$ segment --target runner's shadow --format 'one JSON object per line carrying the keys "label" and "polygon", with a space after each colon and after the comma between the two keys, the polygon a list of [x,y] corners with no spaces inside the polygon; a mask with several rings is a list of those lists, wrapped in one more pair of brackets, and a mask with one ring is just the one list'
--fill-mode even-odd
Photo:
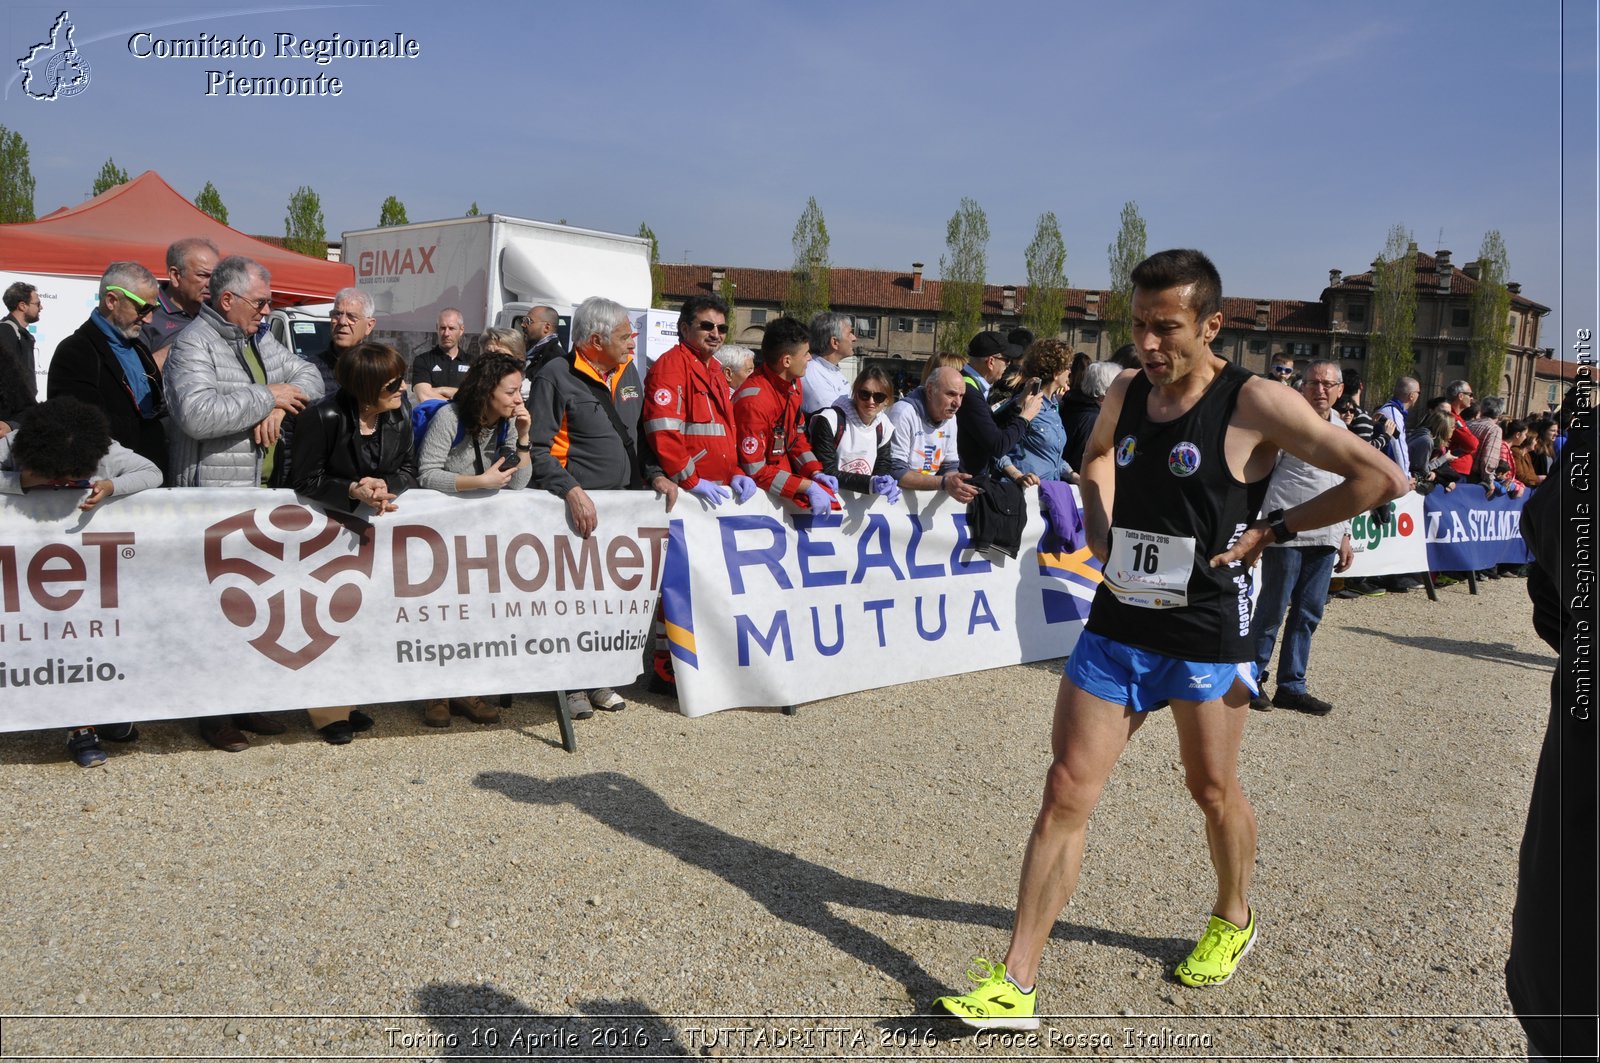
{"label": "runner's shadow", "polygon": [[[841,951],[901,982],[913,1000],[925,1001],[945,991],[910,955],[829,910],[830,904],[868,911],[1011,930],[1012,912],[998,906],[917,895],[848,876],[774,848],[744,839],[677,811],[646,786],[617,772],[606,772],[549,780],[508,772],[484,772],[473,781],[480,788],[500,792],[515,800],[544,805],[570,804],[610,828],[718,876],[743,891],[778,918],[821,935]],[[1094,941],[1128,948],[1164,962],[1180,959],[1190,946],[1188,941],[1113,933],[1057,921],[1051,937],[1061,940]]]}
{"label": "runner's shadow", "polygon": [[1349,627],[1348,631],[1386,639],[1399,645],[1442,653],[1447,655],[1465,657],[1496,663],[1503,663],[1547,672],[1557,664],[1554,654],[1530,653],[1515,649],[1510,644],[1468,641],[1430,636],[1411,636],[1362,627]]}
{"label": "runner's shadow", "polygon": [[515,998],[487,986],[456,983],[427,983],[416,992],[419,1013],[435,1027],[436,1035],[409,1047],[427,1050],[434,1058],[528,1058],[551,1057],[565,1059],[686,1058],[690,1055],[676,1030],[638,1000],[595,1000],[580,1001],[572,1015],[553,1015],[536,1011]]}

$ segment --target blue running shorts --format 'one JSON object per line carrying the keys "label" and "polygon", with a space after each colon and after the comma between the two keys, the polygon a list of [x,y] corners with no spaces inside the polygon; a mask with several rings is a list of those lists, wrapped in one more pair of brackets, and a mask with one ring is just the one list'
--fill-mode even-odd
{"label": "blue running shorts", "polygon": [[1064,668],[1064,674],[1087,693],[1112,703],[1124,705],[1137,712],[1147,711],[1168,700],[1206,701],[1221,698],[1231,687],[1235,678],[1243,681],[1253,697],[1259,694],[1253,663],[1190,662],[1127,645],[1084,630]]}

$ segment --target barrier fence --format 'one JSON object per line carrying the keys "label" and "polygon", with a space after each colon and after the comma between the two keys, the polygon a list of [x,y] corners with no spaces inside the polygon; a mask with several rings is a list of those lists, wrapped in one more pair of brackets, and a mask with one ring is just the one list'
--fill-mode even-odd
{"label": "barrier fence", "polygon": [[[75,509],[82,492],[36,491],[0,503],[0,730],[431,698],[628,685],[639,676],[661,596],[684,714],[693,716],[739,706],[799,704],[855,691],[1063,656],[1074,645],[1101,577],[1088,549],[1061,544],[1048,533],[1033,490],[1018,557],[971,549],[965,509],[941,493],[907,493],[899,504],[847,495],[844,511],[822,518],[791,514],[765,496],[713,510],[686,494],[670,515],[649,492],[596,492],[599,528],[588,541],[569,533],[560,500],[532,491],[465,499],[417,490],[402,495],[399,511],[369,523],[330,516],[283,490],[158,490],[110,500],[87,515]],[[1523,500],[1484,500],[1480,490],[1466,487],[1392,502],[1387,522],[1360,517],[1351,529],[1359,550],[1351,576],[1475,567],[1528,560],[1517,529]]]}

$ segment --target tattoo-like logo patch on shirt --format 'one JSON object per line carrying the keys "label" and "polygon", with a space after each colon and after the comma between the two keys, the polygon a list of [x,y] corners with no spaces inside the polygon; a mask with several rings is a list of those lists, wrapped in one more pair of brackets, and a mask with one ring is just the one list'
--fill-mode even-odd
{"label": "tattoo-like logo patch on shirt", "polygon": [[1169,454],[1168,462],[1169,470],[1175,476],[1186,477],[1194,474],[1199,469],[1201,462],[1201,454],[1197,444],[1187,441],[1176,444]]}

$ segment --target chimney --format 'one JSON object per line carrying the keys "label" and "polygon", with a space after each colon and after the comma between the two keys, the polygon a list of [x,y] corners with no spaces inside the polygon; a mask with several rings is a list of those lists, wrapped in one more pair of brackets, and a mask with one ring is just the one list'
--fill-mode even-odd
{"label": "chimney", "polygon": [[1342,271],[1336,268],[1329,270],[1329,287],[1338,287],[1342,281]]}
{"label": "chimney", "polygon": [[919,293],[923,292],[923,272],[924,264],[920,262],[914,262],[912,265],[912,284],[911,289],[913,293]]}
{"label": "chimney", "polygon": [[710,287],[712,294],[719,294],[726,272],[724,268],[713,267],[711,270],[711,280]]}
{"label": "chimney", "polygon": [[1100,297],[1098,292],[1091,291],[1085,294],[1085,319],[1091,321],[1095,321],[1099,319],[1098,313]]}
{"label": "chimney", "polygon": [[1408,243],[1407,255],[1414,256],[1419,252],[1418,244],[1413,240]]}
{"label": "chimney", "polygon": [[1480,264],[1477,260],[1463,264],[1462,271],[1474,280],[1478,280],[1480,276]]}
{"label": "chimney", "polygon": [[1264,331],[1268,328],[1270,304],[1263,301],[1255,304],[1255,319],[1253,329],[1259,331]]}
{"label": "chimney", "polygon": [[1446,293],[1450,291],[1453,268],[1450,261],[1451,251],[1441,249],[1436,252],[1436,268],[1438,276],[1438,290]]}
{"label": "chimney", "polygon": [[1506,286],[1508,292],[1513,296],[1519,296],[1522,288],[1520,282],[1508,282]]}
{"label": "chimney", "polygon": [[1002,312],[1008,314],[1012,314],[1016,313],[1016,301],[1017,290],[1014,285],[1007,285],[1002,288]]}

